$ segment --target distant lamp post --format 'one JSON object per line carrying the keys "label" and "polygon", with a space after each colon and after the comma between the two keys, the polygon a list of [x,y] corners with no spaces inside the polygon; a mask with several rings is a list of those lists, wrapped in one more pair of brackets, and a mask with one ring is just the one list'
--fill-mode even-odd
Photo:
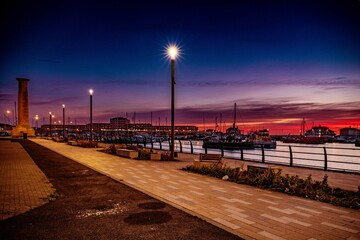
{"label": "distant lamp post", "polygon": [[9,125],[13,125],[12,124],[8,116],[11,112],[10,110],[6,110],[4,114],[4,118],[6,119],[5,123],[6,121]]}
{"label": "distant lamp post", "polygon": [[89,90],[90,96],[90,141],[91,143],[93,139],[92,134],[93,136],[93,131],[92,116],[92,103],[93,89],[91,89]]}
{"label": "distant lamp post", "polygon": [[35,120],[36,128],[38,128],[38,124],[39,116],[37,115],[35,115]]}
{"label": "distant lamp post", "polygon": [[171,144],[170,148],[171,154],[171,158],[173,161],[174,157],[174,112],[174,98],[175,80],[175,60],[179,53],[179,52],[178,48],[174,45],[170,45],[167,49],[167,53],[169,57],[171,60]]}
{"label": "distant lamp post", "polygon": [[51,138],[52,124],[52,114],[53,113],[49,112],[49,121],[50,125],[49,130],[49,135]]}
{"label": "distant lamp post", "polygon": [[65,104],[62,104],[63,112],[63,137],[65,140]]}

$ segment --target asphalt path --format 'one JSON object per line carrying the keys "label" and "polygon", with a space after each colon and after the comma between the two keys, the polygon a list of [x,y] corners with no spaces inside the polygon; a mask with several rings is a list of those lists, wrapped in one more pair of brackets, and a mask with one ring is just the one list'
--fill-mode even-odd
{"label": "asphalt path", "polygon": [[47,199],[48,203],[23,214],[18,215],[0,222],[0,239],[137,239],[231,239],[242,239],[198,218],[175,208],[99,173],[35,143],[27,140],[19,140],[24,148],[56,189],[56,193]]}

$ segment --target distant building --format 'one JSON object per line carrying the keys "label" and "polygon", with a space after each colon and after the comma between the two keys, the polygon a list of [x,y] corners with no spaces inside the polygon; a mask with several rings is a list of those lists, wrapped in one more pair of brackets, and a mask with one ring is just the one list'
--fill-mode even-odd
{"label": "distant building", "polygon": [[111,118],[110,121],[110,129],[127,129],[129,128],[130,120],[126,118],[121,117],[117,117],[115,118]]}
{"label": "distant building", "polygon": [[[111,124],[109,123],[92,123],[93,128],[93,132],[94,131],[106,130],[111,129]],[[89,130],[90,128],[90,124],[86,124],[86,129]]]}
{"label": "distant building", "polygon": [[334,134],[336,133],[328,128],[329,127],[317,126],[319,127],[314,127],[311,129],[306,131],[305,136],[310,137],[317,137],[330,138],[334,138],[336,134]]}
{"label": "distant building", "polygon": [[352,137],[356,138],[356,137],[360,136],[360,130],[356,128],[348,127],[349,128],[344,128],[340,129],[340,136],[347,137]]}

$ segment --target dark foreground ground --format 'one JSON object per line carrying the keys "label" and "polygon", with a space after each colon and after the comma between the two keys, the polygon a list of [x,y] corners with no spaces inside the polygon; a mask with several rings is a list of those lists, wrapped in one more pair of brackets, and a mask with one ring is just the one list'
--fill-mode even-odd
{"label": "dark foreground ground", "polygon": [[20,140],[22,145],[57,190],[55,196],[49,198],[49,203],[28,212],[0,222],[0,239],[241,239],[196,217],[190,215],[175,208],[90,169],[67,158],[30,141]]}

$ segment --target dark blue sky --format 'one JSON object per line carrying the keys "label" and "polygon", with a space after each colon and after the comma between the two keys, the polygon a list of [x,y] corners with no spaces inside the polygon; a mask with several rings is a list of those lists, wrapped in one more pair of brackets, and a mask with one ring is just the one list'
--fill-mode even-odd
{"label": "dark blue sky", "polygon": [[110,117],[123,116],[128,112],[130,117],[135,110],[140,121],[150,120],[150,111],[154,112],[154,118],[169,119],[170,97],[170,72],[169,61],[164,54],[166,45],[177,42],[181,47],[181,57],[176,63],[176,123],[181,124],[202,124],[204,116],[208,125],[213,126],[215,117],[222,113],[226,122],[230,125],[232,104],[237,101],[239,108],[239,125],[246,129],[265,127],[281,129],[299,125],[300,118],[305,117],[314,122],[332,125],[355,125],[360,123],[359,103],[360,71],[360,2],[356,0],[324,1],[133,1],[14,1],[1,2],[1,17],[0,96],[1,112],[12,108],[17,96],[17,86],[16,77],[26,77],[30,79],[30,115],[46,116],[51,111],[61,115],[61,104],[66,103],[68,116],[84,123],[88,120],[88,88],[94,88],[94,113],[96,121],[108,122]]}

